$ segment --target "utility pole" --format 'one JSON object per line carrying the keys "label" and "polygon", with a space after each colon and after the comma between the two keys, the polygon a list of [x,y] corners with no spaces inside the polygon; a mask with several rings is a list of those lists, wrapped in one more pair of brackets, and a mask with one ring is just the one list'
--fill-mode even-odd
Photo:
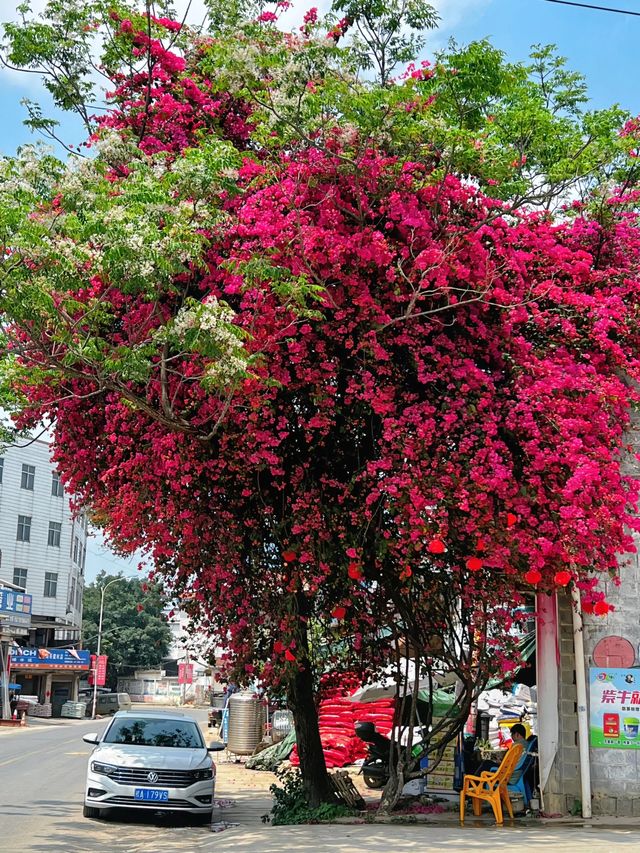
{"label": "utility pole", "polygon": [[91,719],[95,719],[96,715],[97,695],[97,660],[101,652],[101,645],[104,605],[105,593],[107,588],[111,585],[119,581],[129,580],[130,578],[120,576],[111,580],[101,588],[101,601],[99,615],[99,620],[97,640],[96,665],[94,672],[93,699]]}

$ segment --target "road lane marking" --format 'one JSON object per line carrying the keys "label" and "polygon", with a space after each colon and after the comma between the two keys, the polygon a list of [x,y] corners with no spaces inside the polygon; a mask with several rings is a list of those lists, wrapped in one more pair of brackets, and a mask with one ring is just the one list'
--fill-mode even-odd
{"label": "road lane marking", "polygon": [[[19,755],[4,761],[0,761],[0,767],[4,766],[32,755],[41,754],[47,749],[57,751],[61,744],[72,743],[77,739],[73,738],[61,742],[57,744],[35,750],[29,753],[22,753]],[[88,755],[89,753],[84,753],[79,753],[77,754]]]}

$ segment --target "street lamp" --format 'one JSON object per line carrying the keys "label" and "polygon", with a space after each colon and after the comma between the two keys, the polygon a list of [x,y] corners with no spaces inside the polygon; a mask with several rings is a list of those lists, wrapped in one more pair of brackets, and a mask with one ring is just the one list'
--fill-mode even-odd
{"label": "street lamp", "polygon": [[131,580],[131,578],[121,576],[111,580],[101,588],[101,601],[99,615],[99,620],[97,640],[96,665],[94,672],[93,698],[91,719],[95,719],[96,715],[97,693],[97,660],[100,655],[101,649],[101,643],[103,619],[104,603],[106,589],[111,585],[119,581]]}

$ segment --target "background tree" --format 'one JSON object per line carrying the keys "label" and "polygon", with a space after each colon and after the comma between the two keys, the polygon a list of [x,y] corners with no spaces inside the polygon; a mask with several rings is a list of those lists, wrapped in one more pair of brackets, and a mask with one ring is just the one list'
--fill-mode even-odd
{"label": "background tree", "polygon": [[159,585],[134,578],[125,580],[122,574],[110,575],[103,570],[98,575],[95,581],[85,587],[83,602],[83,629],[84,645],[93,653],[97,651],[98,629],[102,587],[117,578],[123,578],[122,582],[112,584],[105,595],[101,649],[101,653],[108,655],[108,686],[116,690],[117,678],[132,674],[134,669],[158,668],[167,655],[172,636],[165,614],[167,603]]}

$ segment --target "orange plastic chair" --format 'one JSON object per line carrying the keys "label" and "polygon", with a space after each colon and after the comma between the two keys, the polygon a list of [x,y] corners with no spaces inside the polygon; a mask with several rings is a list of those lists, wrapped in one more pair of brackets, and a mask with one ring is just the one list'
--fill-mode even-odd
{"label": "orange plastic chair", "polygon": [[503,824],[502,801],[506,805],[510,818],[514,817],[507,787],[508,782],[523,752],[523,746],[514,744],[508,751],[496,771],[485,771],[480,776],[470,775],[464,775],[463,788],[460,794],[460,822],[464,822],[466,802],[467,797],[471,798],[473,807],[474,815],[479,816],[481,812],[483,799],[491,804],[498,826]]}

